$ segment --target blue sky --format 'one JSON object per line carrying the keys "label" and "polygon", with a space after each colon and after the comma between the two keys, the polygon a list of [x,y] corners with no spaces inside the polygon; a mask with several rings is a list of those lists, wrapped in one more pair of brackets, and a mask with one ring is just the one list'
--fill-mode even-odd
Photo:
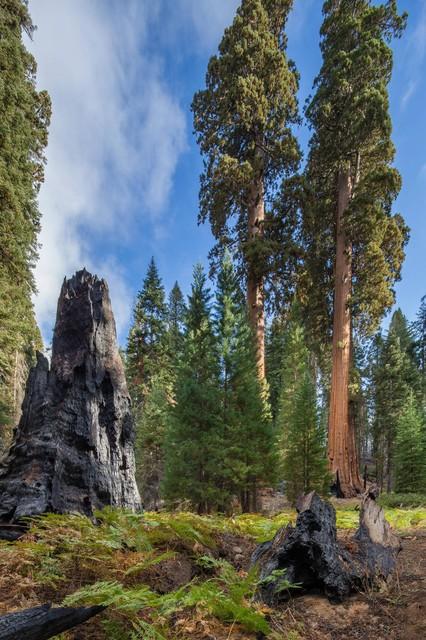
{"label": "blue sky", "polygon": [[[40,193],[42,224],[40,259],[36,272],[39,293],[35,300],[36,311],[46,342],[50,340],[61,280],[83,266],[105,277],[109,282],[120,342],[125,343],[135,294],[140,288],[150,257],[154,255],[167,290],[178,280],[185,294],[189,289],[194,262],[205,262],[212,241],[208,226],[197,227],[198,191],[201,158],[193,136],[190,104],[194,92],[203,86],[208,58],[215,52],[225,26],[231,22],[239,0],[45,0],[30,0],[30,11],[38,28],[29,46],[38,60],[38,83],[52,95],[53,114],[47,158],[46,180]],[[393,138],[397,148],[396,164],[403,176],[403,188],[396,206],[412,229],[401,281],[397,286],[397,303],[412,320],[426,290],[426,222],[424,214],[426,199],[426,0],[399,0],[399,8],[409,12],[408,28],[402,40],[394,43],[395,65],[390,91],[394,129]],[[300,106],[304,104],[321,63],[318,34],[321,21],[321,0],[297,0],[288,24],[289,54],[295,61],[301,75]],[[309,133],[304,125],[297,132],[305,150]]]}

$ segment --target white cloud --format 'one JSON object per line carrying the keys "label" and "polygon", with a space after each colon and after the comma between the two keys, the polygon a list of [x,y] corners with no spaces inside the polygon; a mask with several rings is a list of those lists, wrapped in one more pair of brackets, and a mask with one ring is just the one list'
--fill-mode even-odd
{"label": "white cloud", "polygon": [[[189,24],[197,38],[197,44],[202,50],[211,51],[216,51],[224,30],[233,20],[237,8],[240,4],[240,0],[180,0],[180,2],[174,3],[177,12],[183,21]],[[168,0],[165,0],[167,6]]]}
{"label": "white cloud", "polygon": [[[63,277],[84,266],[108,279],[119,333],[125,329],[131,314],[132,295],[126,284],[126,273],[114,256],[114,249],[97,258],[94,249],[105,239],[111,245],[131,240],[135,222],[129,212],[137,210],[139,219],[149,224],[149,233],[154,241],[162,241],[169,231],[163,214],[167,206],[177,163],[187,144],[186,115],[170,87],[166,85],[160,43],[152,39],[152,32],[178,56],[183,46],[192,54],[211,54],[217,47],[226,26],[231,23],[240,0],[108,0],[30,0],[30,12],[38,28],[30,45],[38,64],[38,85],[49,90],[53,103],[53,116],[50,129],[45,183],[40,192],[40,209],[42,213],[41,249],[35,275],[39,292],[35,299],[36,314],[45,338],[49,339],[55,315],[57,297]],[[289,30],[297,34],[314,0],[305,0],[305,4],[297,3],[289,22]]]}
{"label": "white cloud", "polygon": [[[157,7],[161,5],[161,10],[167,19],[163,29],[166,41],[178,49],[189,43],[193,51],[198,51],[211,54],[216,51],[226,27],[231,24],[241,0],[178,0],[174,2],[167,0],[157,0]],[[289,17],[287,29],[293,38],[298,38],[301,34],[305,23],[309,18],[316,0],[304,0],[295,2]]]}
{"label": "white cloud", "polygon": [[409,76],[407,83],[407,87],[401,98],[401,108],[404,109],[416,92],[424,74],[422,67],[426,54],[426,0],[421,0],[421,7],[419,19],[415,28],[408,40],[406,54],[406,65]]}
{"label": "white cloud", "polygon": [[42,213],[41,252],[35,275],[39,292],[35,300],[36,314],[47,338],[54,317],[58,292],[63,277],[84,266],[108,277],[118,329],[123,328],[130,315],[131,297],[125,283],[124,273],[114,264],[113,256],[106,255],[97,261],[93,256],[93,246],[107,234],[108,238],[122,237],[132,229],[128,212],[137,199],[140,204],[138,214],[155,225],[167,203],[177,162],[186,147],[186,126],[184,112],[163,81],[161,63],[156,53],[147,54],[147,32],[158,13],[156,8],[137,0],[126,0],[126,12],[121,3],[98,0],[31,0],[30,11],[38,29],[30,46],[38,62],[38,85],[49,90],[53,103],[53,116],[50,130],[45,183],[40,191],[40,208]]}

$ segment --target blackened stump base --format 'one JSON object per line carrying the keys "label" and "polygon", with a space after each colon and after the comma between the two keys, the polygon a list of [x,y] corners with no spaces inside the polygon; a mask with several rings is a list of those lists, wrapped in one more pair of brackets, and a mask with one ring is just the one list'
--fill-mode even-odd
{"label": "blackened stump base", "polygon": [[0,470],[0,535],[11,538],[17,531],[9,526],[20,522],[24,516],[32,516],[51,511],[61,513],[78,512],[91,516],[94,510],[108,505],[132,509],[140,508],[140,501],[135,479],[134,434],[130,403],[121,357],[117,345],[115,324],[106,282],[82,270],[63,283],[59,299],[53,340],[51,366],[43,355],[37,354],[37,364],[29,373],[21,420],[15,432],[11,449]]}
{"label": "blackened stump base", "polygon": [[[298,584],[303,592],[314,590],[322,592],[333,601],[341,601],[353,591],[362,589],[381,580],[386,580],[395,568],[397,555],[401,549],[399,539],[392,533],[382,510],[371,495],[365,495],[362,500],[359,528],[351,541],[346,546],[337,540],[335,511],[332,505],[323,500],[313,492],[301,498],[297,506],[298,514],[296,527],[288,526],[279,530],[272,540],[262,544],[255,550],[252,560],[260,569],[260,587],[258,591],[258,597],[270,605],[289,598],[289,592],[283,588],[283,580]],[[272,571],[285,571],[275,577]]]}

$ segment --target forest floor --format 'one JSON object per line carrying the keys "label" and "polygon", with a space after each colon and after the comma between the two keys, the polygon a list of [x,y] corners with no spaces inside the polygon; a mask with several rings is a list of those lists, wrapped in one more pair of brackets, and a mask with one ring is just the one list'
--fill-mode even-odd
{"label": "forest floor", "polygon": [[[272,626],[279,631],[281,626],[282,637],[292,640],[424,640],[426,636],[426,529],[403,533],[402,538],[402,550],[399,557],[398,572],[390,584],[377,591],[355,594],[342,604],[332,604],[323,595],[303,595],[292,599],[288,606],[274,612]],[[298,632],[291,636],[291,630]]]}
{"label": "forest floor", "polygon": [[[284,504],[279,504],[280,512],[275,515],[250,514],[232,517],[200,517],[190,513],[149,513],[137,515],[107,509],[99,513],[96,525],[81,515],[61,516],[50,514],[34,521],[28,534],[15,543],[0,542],[0,614],[50,601],[59,604],[107,604],[107,610],[91,622],[57,638],[68,640],[233,640],[268,638],[272,640],[422,640],[426,637],[426,509],[386,509],[386,516],[403,540],[397,572],[390,582],[378,590],[355,594],[342,604],[333,604],[320,594],[301,594],[295,589],[287,602],[273,609],[252,601],[258,578],[249,568],[251,554],[258,543],[271,538],[279,527],[295,520],[295,513]],[[349,538],[356,527],[359,515],[358,501],[335,501],[339,538]]]}

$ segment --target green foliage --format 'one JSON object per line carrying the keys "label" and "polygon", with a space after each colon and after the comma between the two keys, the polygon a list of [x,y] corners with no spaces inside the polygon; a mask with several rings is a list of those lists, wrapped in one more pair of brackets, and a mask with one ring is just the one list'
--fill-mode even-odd
{"label": "green foliage", "polygon": [[381,506],[385,508],[413,508],[420,507],[426,510],[426,494],[414,493],[386,493],[380,495],[378,500]]}
{"label": "green foliage", "polygon": [[[223,559],[218,559],[216,545],[226,540],[225,534],[240,535],[259,542],[271,539],[280,527],[295,521],[295,511],[289,511],[270,518],[257,514],[244,514],[230,518],[219,516],[198,516],[192,513],[155,513],[137,514],[109,508],[96,513],[96,524],[84,516],[49,514],[33,519],[28,535],[13,543],[0,540],[0,585],[3,603],[10,607],[22,600],[36,604],[50,599],[70,605],[85,604],[103,604],[109,606],[100,619],[105,631],[105,637],[129,640],[143,638],[170,639],[187,629],[176,626],[177,619],[190,627],[194,620],[201,620],[208,624],[240,625],[240,632],[269,632],[264,610],[253,602],[252,597],[258,583],[256,572],[239,571]],[[155,592],[155,579],[146,583],[151,570],[161,571],[163,565],[183,551],[194,563],[195,579],[177,589],[164,593]],[[422,508],[403,509],[385,508],[385,514],[392,526],[401,531],[426,527],[426,510]],[[355,529],[359,519],[359,505],[353,503],[344,507],[337,506],[337,528]],[[292,589],[298,585],[288,583],[285,575],[281,574],[283,589]]]}
{"label": "green foliage", "polygon": [[143,503],[148,508],[157,508],[160,500],[160,484],[162,479],[164,463],[164,440],[170,404],[173,399],[173,379],[172,365],[177,355],[178,343],[181,329],[182,305],[180,290],[176,283],[170,295],[169,305],[166,304],[164,288],[155,263],[152,257],[141,290],[138,294],[134,310],[134,321],[129,333],[126,355],[126,372],[136,420],[136,441],[135,445],[136,475]]}
{"label": "green foliage", "polygon": [[0,229],[0,403],[2,410],[1,429],[14,413],[14,381],[17,355],[28,351],[28,365],[31,361],[34,348],[41,348],[41,337],[35,322],[31,296],[35,291],[33,269],[38,256],[37,238],[40,228],[40,214],[37,201],[37,195],[44,178],[45,151],[51,112],[50,99],[46,91],[36,91],[36,62],[23,43],[23,32],[31,37],[34,29],[26,2],[19,0],[9,0],[0,7],[0,65],[1,71],[0,94],[0,200],[1,204]]}
{"label": "green foliage", "polygon": [[165,292],[154,260],[152,257],[141,291],[138,293],[133,313],[134,319],[129,333],[126,354],[126,374],[133,402],[137,406],[142,403],[146,395],[148,386],[152,377],[164,363],[166,348],[165,340],[166,328],[166,313]]}
{"label": "green foliage", "polygon": [[[380,485],[385,487],[389,492],[395,488],[395,458],[398,454],[399,445],[405,449],[400,427],[400,434],[398,444],[396,441],[399,421],[410,400],[411,394],[415,394],[418,408],[421,394],[421,385],[420,376],[413,358],[413,348],[414,342],[410,335],[405,317],[397,310],[392,318],[388,334],[384,340],[380,337],[376,338],[375,361],[373,365],[372,378],[374,401],[374,413],[373,433],[377,470],[377,477]],[[404,423],[407,427],[407,438],[412,432],[408,427],[408,423]]]}
{"label": "green foliage", "polygon": [[153,374],[145,399],[144,409],[140,409],[135,442],[136,478],[144,506],[150,509],[157,509],[160,503],[160,486],[163,474],[164,460],[164,442],[171,404],[173,400],[173,389],[168,370]]}
{"label": "green foliage", "polygon": [[322,494],[327,493],[330,479],[327,467],[326,448],[326,431],[317,406],[316,387],[310,360],[310,355],[305,342],[303,327],[293,318],[288,324],[285,335],[281,379],[282,386],[276,423],[281,461],[282,476],[286,484],[286,493],[290,501],[294,503],[299,495],[314,490]]}
{"label": "green foliage", "polygon": [[425,416],[419,410],[413,392],[409,397],[406,405],[398,419],[396,429],[395,456],[395,488],[397,492],[426,492],[426,429]]}
{"label": "green foliage", "polygon": [[165,627],[164,621],[170,618],[179,611],[194,609],[206,616],[212,616],[229,623],[238,623],[249,631],[267,633],[270,629],[263,615],[255,610],[246,599],[253,595],[257,582],[255,573],[251,572],[245,577],[240,576],[232,566],[224,560],[217,561],[210,557],[199,559],[199,565],[217,571],[217,576],[202,582],[196,580],[178,590],[162,595],[157,594],[144,585],[131,589],[127,589],[117,582],[99,582],[85,587],[66,597],[63,604],[67,606],[80,605],[104,605],[125,616],[131,624],[138,622],[137,614],[142,610],[149,607],[152,620],[150,633],[163,637],[158,630],[159,626]]}
{"label": "green foliage", "polygon": [[305,267],[301,285],[310,330],[321,344],[331,331],[334,281],[332,256],[336,254],[335,214],[337,207],[337,177],[342,173],[349,176],[354,187],[349,207],[345,212],[343,223],[347,246],[351,247],[352,279],[351,307],[354,327],[363,333],[370,333],[375,330],[383,314],[394,302],[393,283],[399,279],[408,230],[399,214],[392,215],[392,205],[399,193],[401,180],[397,170],[392,166],[395,150],[390,138],[391,130],[388,90],[392,69],[392,52],[388,41],[403,34],[407,15],[398,16],[395,0],[374,4],[368,0],[342,0],[338,2],[327,0],[323,5],[324,20],[321,31],[322,68],[314,84],[316,91],[305,112],[313,131],[305,176],[306,186],[303,208],[303,237],[305,248]]}
{"label": "green foliage", "polygon": [[258,583],[261,587],[269,584],[274,583],[279,580],[279,584],[276,585],[273,592],[277,595],[284,592],[289,593],[290,590],[297,589],[301,587],[300,583],[293,583],[289,581],[286,577],[286,569],[275,569],[267,576]]}
{"label": "green foliage", "polygon": [[273,471],[276,465],[272,427],[269,410],[262,385],[256,375],[256,358],[253,334],[248,322],[243,296],[229,254],[226,253],[218,276],[217,291],[217,299],[215,307],[215,325],[221,369],[221,408],[220,415],[223,433],[221,443],[223,480],[228,489],[229,497],[236,495],[240,497],[242,508],[246,511],[255,506],[255,496],[256,488],[274,479]]}
{"label": "green foliage", "polygon": [[279,402],[282,386],[281,373],[282,375],[282,360],[284,351],[285,337],[285,323],[281,317],[274,317],[267,330],[265,347],[266,355],[266,376],[268,384],[272,418],[275,423],[278,414]]}
{"label": "green foliage", "polygon": [[285,53],[286,39],[284,28],[292,4],[291,0],[243,0],[230,27],[226,29],[219,47],[219,53],[210,59],[206,76],[206,88],[196,93],[193,100],[194,126],[205,162],[205,170],[201,178],[200,201],[200,221],[210,221],[212,231],[218,243],[213,255],[220,256],[224,245],[232,241],[245,270],[249,266],[260,277],[267,272],[270,250],[263,241],[263,232],[251,238],[248,232],[248,208],[252,206],[253,192],[259,193],[262,201],[274,192],[277,180],[298,167],[300,152],[290,127],[298,120],[297,98],[298,75]]}
{"label": "green foliage", "polygon": [[426,407],[426,296],[423,296],[417,315],[416,319],[412,326],[412,333],[414,341],[414,353],[420,375],[420,380],[421,400],[423,407]]}
{"label": "green foliage", "polygon": [[171,410],[170,421],[166,437],[164,491],[168,500],[187,500],[200,512],[206,512],[222,504],[227,497],[220,480],[221,434],[221,423],[218,408],[220,404],[219,365],[215,339],[210,314],[210,293],[206,284],[206,277],[200,264],[194,268],[194,278],[189,299],[182,360],[178,368],[175,393],[175,403]]}
{"label": "green foliage", "polygon": [[169,355],[173,363],[177,364],[182,353],[183,346],[184,324],[186,311],[186,307],[182,293],[178,283],[176,281],[169,295],[167,309],[167,332]]}

